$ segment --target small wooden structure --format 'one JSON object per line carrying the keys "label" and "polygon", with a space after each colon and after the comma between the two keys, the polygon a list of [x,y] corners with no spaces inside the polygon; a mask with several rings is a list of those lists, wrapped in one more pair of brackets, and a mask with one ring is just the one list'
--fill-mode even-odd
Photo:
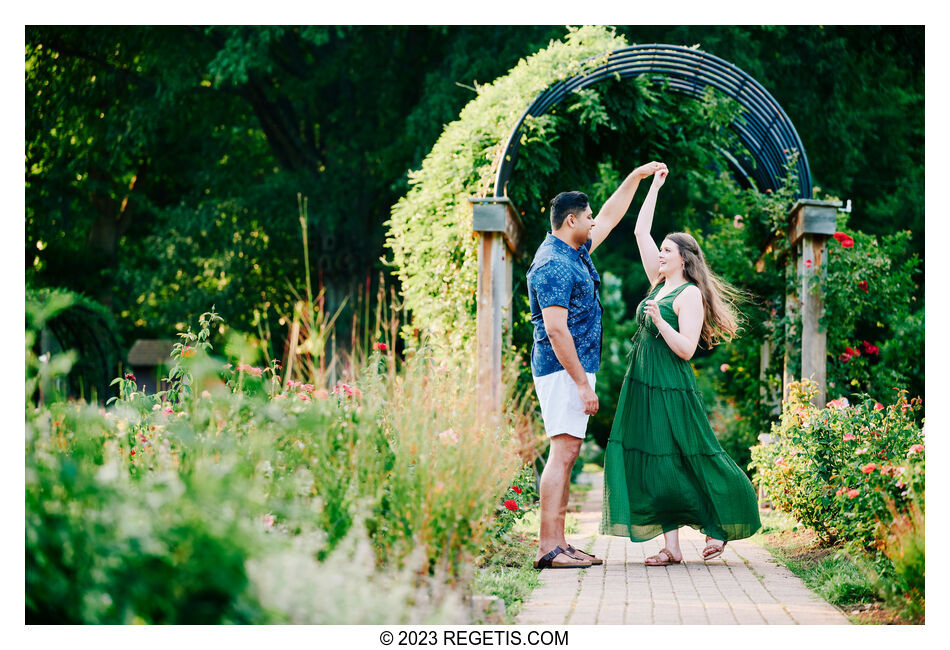
{"label": "small wooden structure", "polygon": [[[809,199],[799,199],[788,213],[788,229],[787,233],[790,255],[786,263],[786,272],[794,275],[793,290],[786,295],[786,313],[790,318],[785,333],[786,342],[783,372],[783,401],[788,398],[787,389],[789,384],[796,380],[809,378],[817,382],[819,391],[814,400],[816,406],[823,408],[827,400],[827,333],[819,321],[824,315],[824,302],[821,284],[827,276],[827,239],[835,233],[837,211],[842,205],[840,201],[825,201]],[[789,342],[795,339],[794,327],[799,323],[801,328],[801,350],[793,350]],[[757,272],[764,271],[765,256],[774,250],[775,240],[768,245],[756,265]],[[765,341],[762,347],[762,369],[767,368],[771,342]],[[801,352],[801,365],[799,377],[794,377],[793,358]]]}
{"label": "small wooden structure", "polygon": [[472,205],[473,230],[478,233],[477,332],[477,349],[479,412],[486,417],[486,422],[495,425],[500,424],[503,407],[502,348],[504,342],[510,340],[512,320],[512,282],[513,256],[519,256],[523,235],[523,225],[511,201],[506,197],[469,198]]}
{"label": "small wooden structure", "polygon": [[157,392],[160,388],[162,376],[174,363],[170,355],[177,341],[169,339],[137,339],[128,353],[127,361],[129,370],[135,375],[137,386],[144,386],[147,391],[152,393]]}

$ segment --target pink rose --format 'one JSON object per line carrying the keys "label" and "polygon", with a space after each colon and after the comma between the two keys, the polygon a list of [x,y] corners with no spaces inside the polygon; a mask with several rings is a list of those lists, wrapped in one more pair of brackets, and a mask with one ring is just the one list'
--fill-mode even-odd
{"label": "pink rose", "polygon": [[458,441],[458,435],[450,428],[438,434],[438,438],[445,444],[456,444]]}

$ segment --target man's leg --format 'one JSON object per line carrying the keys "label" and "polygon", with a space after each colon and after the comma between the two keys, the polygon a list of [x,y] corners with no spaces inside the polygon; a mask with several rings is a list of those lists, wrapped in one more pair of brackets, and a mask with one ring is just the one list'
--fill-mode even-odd
{"label": "man's leg", "polygon": [[[570,468],[568,474],[568,478],[565,482],[558,513],[559,517],[557,530],[560,531],[560,540],[558,543],[561,547],[567,549],[568,545],[565,535],[565,531],[566,513],[570,495]],[[581,559],[589,561],[596,560],[595,556],[580,549],[575,548],[572,554]]]}
{"label": "man's leg", "polygon": [[560,533],[560,539],[558,544],[565,548],[568,546],[565,536],[566,516],[567,507],[569,502],[570,490],[570,474],[573,468],[573,462],[568,470],[567,480],[565,481],[558,508],[558,522],[557,529]]}
{"label": "man's leg", "polygon": [[[564,524],[566,512],[566,502],[565,495],[569,493],[569,485],[571,469],[578,456],[582,440],[568,434],[559,434],[551,438],[549,455],[540,479],[540,530],[538,559],[558,545],[564,546]],[[555,560],[555,564],[580,564],[585,562],[560,554]]]}

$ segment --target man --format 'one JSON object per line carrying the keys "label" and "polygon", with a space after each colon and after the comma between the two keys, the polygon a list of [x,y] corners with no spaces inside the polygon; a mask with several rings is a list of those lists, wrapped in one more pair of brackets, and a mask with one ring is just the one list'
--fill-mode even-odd
{"label": "man", "polygon": [[602,340],[602,310],[598,294],[600,278],[590,256],[626,214],[641,180],[666,167],[663,163],[651,162],[632,171],[602,207],[595,220],[586,195],[580,192],[561,192],[550,203],[550,217],[552,229],[538,249],[526,274],[534,333],[531,366],[546,432],[550,440],[550,452],[540,480],[540,537],[536,568],[584,568],[604,561],[567,544],[564,531],[571,470],[579,453],[589,417],[597,412],[600,403],[594,391],[595,373],[599,370]]}

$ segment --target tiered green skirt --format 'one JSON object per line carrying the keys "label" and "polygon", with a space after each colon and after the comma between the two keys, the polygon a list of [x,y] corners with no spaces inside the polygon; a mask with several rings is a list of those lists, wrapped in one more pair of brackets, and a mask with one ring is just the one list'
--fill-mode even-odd
{"label": "tiered green skirt", "polygon": [[733,540],[752,536],[760,527],[756,493],[747,476],[721,447],[708,421],[691,363],[675,355],[650,322],[640,324],[606,450],[603,509],[600,533],[628,537],[633,541],[642,542],[683,526],[690,526],[716,539]]}

